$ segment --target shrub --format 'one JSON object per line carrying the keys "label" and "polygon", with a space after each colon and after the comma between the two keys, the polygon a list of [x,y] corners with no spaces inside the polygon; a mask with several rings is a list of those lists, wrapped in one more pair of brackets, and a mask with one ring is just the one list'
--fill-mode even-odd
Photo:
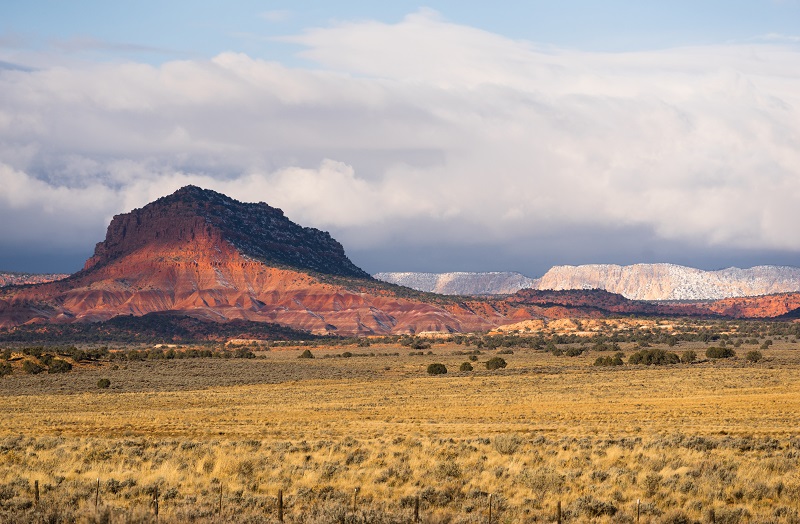
{"label": "shrub", "polygon": [[586,516],[593,520],[603,516],[613,517],[619,511],[614,504],[596,499],[590,495],[586,495],[579,498],[570,505],[570,509],[573,514]]}
{"label": "shrub", "polygon": [[445,365],[441,363],[431,363],[427,368],[427,373],[433,375],[447,374],[447,369]]}
{"label": "shrub", "polygon": [[736,354],[734,350],[730,348],[714,347],[713,346],[706,349],[706,357],[714,359],[718,359],[734,357]]}
{"label": "shrub", "polygon": [[49,363],[48,373],[52,374],[57,373],[64,373],[68,372],[72,370],[72,364],[64,360],[58,359],[54,359]]}
{"label": "shrub", "polygon": [[431,345],[430,343],[424,340],[415,338],[409,343],[410,347],[417,350],[424,349],[428,349],[432,346]]}
{"label": "shrub", "polygon": [[679,363],[680,359],[677,354],[657,348],[644,350],[632,354],[629,358],[629,363],[636,365],[670,365]]}
{"label": "shrub", "polygon": [[574,357],[579,356],[583,353],[583,349],[579,347],[571,347],[566,350],[565,354],[570,357]]}
{"label": "shrub", "polygon": [[473,367],[470,362],[465,362],[460,365],[459,371],[464,372],[468,372],[473,371]]}
{"label": "shrub", "polygon": [[493,357],[487,361],[485,365],[487,370],[494,370],[504,368],[507,366],[507,362],[503,358],[499,357]]}
{"label": "shrub", "polygon": [[513,455],[522,444],[522,439],[517,435],[512,434],[508,435],[499,435],[494,438],[493,446],[500,453],[504,455]]}
{"label": "shrub", "polygon": [[4,363],[0,364],[0,377],[7,375],[9,375],[13,372],[11,364],[7,363]]}
{"label": "shrub", "polygon": [[696,361],[697,356],[694,350],[687,350],[682,354],[681,358],[681,362],[686,363],[691,363]]}
{"label": "shrub", "polygon": [[102,378],[97,381],[97,387],[103,389],[109,388],[111,383],[109,379],[105,378]]}
{"label": "shrub", "polygon": [[757,350],[750,350],[746,355],[746,360],[753,363],[758,362],[762,360],[763,356],[761,352]]}
{"label": "shrub", "polygon": [[471,355],[469,358],[470,361],[474,362],[478,361],[478,359],[477,355]]}
{"label": "shrub", "polygon": [[25,360],[22,367],[24,372],[30,374],[37,374],[45,371],[45,368],[34,362],[29,360]]}
{"label": "shrub", "polygon": [[598,357],[594,363],[594,366],[618,366],[623,365],[623,361],[624,353],[619,352],[612,356],[608,356]]}
{"label": "shrub", "polygon": [[311,351],[309,349],[305,349],[298,357],[298,358],[302,358],[311,359],[315,358]]}

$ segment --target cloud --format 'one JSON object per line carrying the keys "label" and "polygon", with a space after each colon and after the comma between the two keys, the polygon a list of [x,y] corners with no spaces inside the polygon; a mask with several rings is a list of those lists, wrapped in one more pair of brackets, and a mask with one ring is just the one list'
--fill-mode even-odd
{"label": "cloud", "polygon": [[[705,253],[728,250],[800,253],[800,234],[795,226],[800,186],[800,50],[776,43],[750,43],[625,53],[592,53],[551,48],[451,23],[424,9],[392,25],[367,20],[318,28],[284,39],[302,47],[301,55],[320,64],[314,69],[295,68],[237,53],[223,53],[209,60],[174,60],[157,67],[139,63],[80,63],[29,70],[0,69],[0,158],[4,190],[0,202],[0,219],[26,213],[38,216],[33,224],[0,228],[0,245],[27,236],[34,242],[96,242],[112,213],[128,211],[189,182],[212,188],[244,200],[264,201],[281,208],[296,222],[328,229],[348,247],[363,253],[408,248],[408,253],[451,247],[456,254],[476,246],[542,261],[543,242],[561,235],[584,238],[579,231],[592,231],[594,253],[604,241],[631,254],[658,244]],[[665,259],[686,256],[673,250]],[[494,269],[508,269],[500,259]]]}

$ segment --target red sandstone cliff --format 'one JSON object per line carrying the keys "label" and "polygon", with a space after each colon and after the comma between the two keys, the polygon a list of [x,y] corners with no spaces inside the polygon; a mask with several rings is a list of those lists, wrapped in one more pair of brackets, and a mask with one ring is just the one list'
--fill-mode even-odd
{"label": "red sandstone cliff", "polygon": [[118,315],[139,315],[170,310],[206,320],[221,321],[240,319],[277,323],[312,332],[352,335],[448,331],[457,332],[487,329],[497,324],[496,315],[486,318],[464,308],[447,309],[434,304],[399,297],[391,291],[364,292],[377,283],[347,258],[341,245],[324,232],[299,226],[284,217],[282,212],[265,204],[244,204],[214,192],[188,186],[141,209],[114,217],[104,242],[99,243],[83,271],[61,281],[0,293],[0,328],[34,322],[65,322],[105,320]]}

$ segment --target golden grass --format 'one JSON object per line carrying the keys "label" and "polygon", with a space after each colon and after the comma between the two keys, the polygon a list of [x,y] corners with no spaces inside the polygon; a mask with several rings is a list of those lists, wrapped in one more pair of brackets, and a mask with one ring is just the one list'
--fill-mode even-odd
{"label": "golden grass", "polygon": [[[307,369],[310,379],[290,375],[280,383],[258,383],[258,375],[245,385],[129,391],[79,388],[67,394],[5,394],[0,409],[0,506],[24,515],[34,479],[47,488],[43,497],[71,507],[78,519],[94,519],[92,484],[100,477],[106,507],[141,511],[156,484],[162,495],[162,522],[213,519],[220,485],[223,489],[225,520],[273,518],[277,489],[286,491],[288,522],[334,522],[351,517],[352,489],[359,487],[360,512],[371,522],[409,522],[412,497],[420,496],[427,521],[486,522],[487,493],[495,493],[497,522],[532,522],[551,518],[560,499],[571,522],[632,522],[637,498],[642,500],[643,522],[707,521],[713,508],[717,522],[796,522],[800,491],[797,460],[800,455],[800,352],[776,343],[763,363],[717,362],[659,368],[594,368],[595,352],[572,358],[525,350],[504,357],[510,365],[499,373],[480,370],[490,354],[482,354],[473,373],[452,373],[468,357],[451,354],[460,347],[435,345],[433,355],[409,356],[403,348],[373,347],[352,352],[403,352],[402,356],[296,359],[298,351],[274,351],[246,364],[266,373],[271,365]],[[106,375],[117,385],[140,363],[127,370],[82,370],[89,384]],[[444,376],[427,376],[423,370],[431,362],[444,362],[451,372]],[[208,359],[206,373],[223,372],[230,363]],[[16,377],[32,386],[63,377]],[[343,351],[317,348],[316,356]],[[158,362],[166,371],[178,363]],[[120,512],[115,518],[132,520]]]}

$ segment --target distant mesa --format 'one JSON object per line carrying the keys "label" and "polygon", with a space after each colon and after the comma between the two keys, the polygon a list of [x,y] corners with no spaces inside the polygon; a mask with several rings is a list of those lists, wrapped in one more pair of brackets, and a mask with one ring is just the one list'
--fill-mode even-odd
{"label": "distant mesa", "polygon": [[422,291],[447,295],[471,295],[475,296],[488,295],[502,295],[513,294],[521,289],[532,288],[538,288],[538,279],[533,279],[516,272],[460,272],[438,273],[410,272],[385,272],[372,275],[376,279]]}
{"label": "distant mesa", "polygon": [[67,278],[69,274],[48,273],[46,274],[24,273],[18,272],[0,272],[0,287],[19,285],[39,284]]}
{"label": "distant mesa", "polygon": [[800,268],[785,266],[758,266],[748,269],[731,268],[715,271],[708,271],[671,264],[638,264],[626,266],[599,264],[574,266],[556,266],[547,271],[541,278],[530,278],[518,273],[377,273],[374,278],[424,291],[453,295],[503,295],[513,293],[521,289],[556,290],[602,289],[634,300],[661,301],[714,300],[737,297],[757,296],[800,291]]}
{"label": "distant mesa", "polygon": [[800,268],[785,266],[758,266],[747,269],[731,268],[714,271],[708,271],[671,264],[638,264],[626,266],[595,264],[576,266],[555,266],[540,279],[539,289],[583,289],[600,288],[636,300],[714,300],[726,298],[756,296],[800,291]]}

